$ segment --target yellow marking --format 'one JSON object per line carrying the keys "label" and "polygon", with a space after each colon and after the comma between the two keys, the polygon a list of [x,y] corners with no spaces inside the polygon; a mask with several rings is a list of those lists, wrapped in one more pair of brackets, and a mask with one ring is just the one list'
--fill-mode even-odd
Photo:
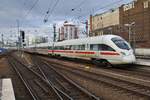
{"label": "yellow marking", "polygon": [[86,69],[90,69],[90,66],[85,66]]}

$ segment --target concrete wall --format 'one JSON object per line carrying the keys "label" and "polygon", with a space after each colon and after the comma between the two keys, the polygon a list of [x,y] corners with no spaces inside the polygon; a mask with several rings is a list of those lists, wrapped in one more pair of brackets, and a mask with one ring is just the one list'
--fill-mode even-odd
{"label": "concrete wall", "polygon": [[141,55],[150,56],[150,48],[140,48],[136,49],[136,55]]}
{"label": "concrete wall", "polygon": [[114,9],[116,10],[112,10],[108,12],[102,14],[96,15],[92,17],[92,29],[93,31],[99,29],[104,28],[109,26],[118,25],[119,23],[119,9]]}

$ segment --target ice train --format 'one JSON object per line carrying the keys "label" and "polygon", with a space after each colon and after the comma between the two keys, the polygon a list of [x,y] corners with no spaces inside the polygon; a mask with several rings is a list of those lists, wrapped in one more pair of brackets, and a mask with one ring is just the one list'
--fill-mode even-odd
{"label": "ice train", "polygon": [[119,36],[115,35],[105,35],[101,36],[91,37],[79,39],[66,40],[59,42],[50,43],[48,47],[43,48],[41,44],[41,46],[37,46],[36,52],[43,53],[48,52],[45,54],[56,56],[62,56],[74,58],[87,59],[91,60],[94,62],[98,62],[102,64],[108,65],[113,64],[128,64],[135,63],[136,59],[132,49],[129,43],[127,43],[124,39]]}

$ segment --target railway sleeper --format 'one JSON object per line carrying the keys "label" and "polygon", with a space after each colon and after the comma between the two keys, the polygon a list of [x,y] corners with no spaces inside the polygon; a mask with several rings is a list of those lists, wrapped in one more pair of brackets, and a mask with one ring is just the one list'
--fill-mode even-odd
{"label": "railway sleeper", "polygon": [[64,83],[60,81],[57,79],[56,80],[64,89],[65,90],[68,92],[69,92],[71,91],[67,88],[66,88],[64,84],[65,82]]}
{"label": "railway sleeper", "polygon": [[50,93],[49,92],[46,88],[43,87],[41,83],[40,83],[36,80],[33,81],[46,93]]}

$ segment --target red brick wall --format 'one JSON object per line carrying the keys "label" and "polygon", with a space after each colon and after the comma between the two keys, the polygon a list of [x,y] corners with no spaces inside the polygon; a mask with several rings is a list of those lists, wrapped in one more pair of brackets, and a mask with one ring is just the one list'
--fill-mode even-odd
{"label": "red brick wall", "polygon": [[[125,11],[123,11],[123,6],[120,7],[120,18],[121,32],[120,34],[126,39],[128,39],[128,34],[127,36],[128,32],[128,30],[129,29],[125,28],[124,24],[126,24],[130,23],[135,22],[135,24],[132,29],[132,33],[135,33],[136,45],[138,47],[149,47],[150,49],[150,2],[149,4],[149,8],[147,8],[145,9],[143,5],[143,2],[147,0],[137,0],[139,1],[135,2],[135,6],[134,4],[135,7],[129,10]],[[127,34],[125,34],[123,33],[127,33]]]}

